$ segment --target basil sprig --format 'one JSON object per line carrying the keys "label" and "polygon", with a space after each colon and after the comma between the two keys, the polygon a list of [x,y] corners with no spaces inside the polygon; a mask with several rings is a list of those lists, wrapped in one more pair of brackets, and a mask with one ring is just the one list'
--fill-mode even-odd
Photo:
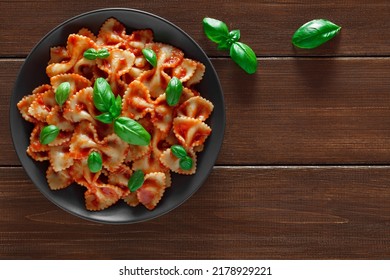
{"label": "basil sprig", "polygon": [[92,173],[96,173],[100,171],[102,168],[102,158],[99,152],[95,151],[92,151],[89,155],[87,161],[88,166],[90,170]]}
{"label": "basil sprig", "polygon": [[327,20],[323,19],[316,19],[306,23],[296,30],[292,37],[292,42],[297,48],[311,49],[315,48],[330,40],[338,34],[341,29],[341,27]]}
{"label": "basil sprig", "polygon": [[188,155],[186,150],[180,145],[172,145],[171,147],[171,151],[174,156],[180,159],[179,161],[179,165],[181,169],[185,170],[189,170],[191,169],[193,165],[193,161],[191,157],[189,156]]}
{"label": "basil sprig", "polygon": [[140,188],[143,185],[144,181],[144,174],[142,170],[136,170],[129,179],[128,183],[128,187],[131,193],[132,192],[133,192]]}
{"label": "basil sprig", "polygon": [[96,50],[92,48],[88,48],[83,54],[84,57],[89,60],[94,60],[98,58],[103,59],[109,57],[110,54],[108,50],[104,48],[99,50]]}
{"label": "basil sprig", "polygon": [[55,92],[55,99],[58,105],[62,106],[68,98],[70,93],[70,87],[71,87],[69,82],[62,82],[57,88]]}
{"label": "basil sprig", "polygon": [[203,28],[206,35],[210,40],[218,44],[218,49],[223,50],[230,50],[229,53],[233,61],[237,63],[246,73],[251,74],[255,73],[257,71],[258,63],[256,55],[252,49],[247,45],[243,43],[239,42],[240,36],[240,30],[233,30],[229,32],[227,25],[223,22],[219,20],[211,18],[203,18]]}
{"label": "basil sprig", "polygon": [[146,48],[141,50],[146,60],[154,67],[158,66],[157,65],[157,58],[156,54],[152,49]]}
{"label": "basil sprig", "polygon": [[173,77],[169,82],[166,89],[166,100],[169,106],[175,106],[179,101],[183,90],[183,86],[181,81],[176,77]]}
{"label": "basil sprig", "polygon": [[48,144],[54,141],[58,135],[60,131],[59,128],[54,125],[48,125],[43,128],[40,133],[40,140],[41,144]]}
{"label": "basil sprig", "polygon": [[122,109],[122,100],[120,96],[115,97],[108,82],[104,78],[98,77],[94,83],[93,96],[93,100],[95,107],[102,113],[94,118],[104,123],[109,124],[114,123],[114,131],[121,139],[130,144],[146,146],[150,143],[151,135],[147,132],[143,126],[136,121],[126,117],[119,117]]}

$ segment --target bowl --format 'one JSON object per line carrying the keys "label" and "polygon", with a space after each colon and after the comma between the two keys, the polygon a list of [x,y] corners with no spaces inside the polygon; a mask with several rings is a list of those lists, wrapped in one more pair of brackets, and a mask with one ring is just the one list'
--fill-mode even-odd
{"label": "bowl", "polygon": [[[114,224],[125,224],[146,221],[158,217],[171,211],[191,197],[202,185],[212,170],[222,145],[225,126],[225,111],[223,94],[217,74],[211,62],[203,50],[191,37],[178,27],[165,19],[150,13],[138,10],[121,8],[110,8],[91,11],[74,17],[64,22],[52,30],[40,40],[27,57],[20,70],[14,86],[10,107],[10,122],[11,134],[16,152],[23,167],[33,183],[46,198],[65,211],[84,219],[96,222]],[[142,206],[131,207],[121,201],[103,211],[88,211],[85,207],[84,193],[85,189],[77,184],[73,184],[65,189],[56,191],[50,190],[46,178],[47,163],[35,161],[27,155],[26,150],[29,144],[29,139],[33,126],[22,118],[16,104],[26,95],[30,94],[33,89],[42,84],[50,82],[45,70],[50,57],[50,47],[57,46],[65,46],[68,35],[77,32],[81,27],[86,27],[96,34],[105,20],[112,17],[117,18],[126,28],[128,33],[134,30],[151,28],[154,33],[154,41],[170,44],[182,50],[186,57],[202,62],[206,68],[203,79],[196,87],[203,96],[214,104],[214,110],[206,123],[212,128],[212,132],[206,141],[203,152],[197,154],[197,173],[189,176],[172,173],[172,186],[166,190],[163,197],[155,209],[151,211]]]}

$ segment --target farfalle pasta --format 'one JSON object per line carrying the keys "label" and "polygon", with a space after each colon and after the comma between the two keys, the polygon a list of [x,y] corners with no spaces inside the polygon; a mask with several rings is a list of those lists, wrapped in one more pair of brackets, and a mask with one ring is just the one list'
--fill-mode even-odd
{"label": "farfalle pasta", "polygon": [[[197,153],[201,152],[211,129],[206,122],[213,110],[213,104],[201,96],[194,88],[202,79],[206,67],[202,63],[185,57],[184,53],[174,46],[154,41],[152,29],[138,30],[128,33],[124,25],[114,18],[109,18],[102,25],[97,35],[83,27],[79,32],[68,36],[66,46],[55,46],[50,49],[50,57],[46,71],[49,83],[38,86],[16,104],[23,118],[34,125],[27,150],[28,155],[36,161],[43,161],[48,163],[46,175],[49,187],[53,190],[61,190],[74,183],[86,188],[85,195],[85,207],[91,211],[99,211],[111,206],[122,200],[131,207],[142,205],[152,211],[162,198],[166,189],[172,185],[171,172],[188,175],[196,174]],[[121,109],[114,117],[128,118],[137,122],[150,136],[150,142],[146,145],[131,144],[119,136],[113,124],[102,119],[101,112],[94,104],[94,83],[102,78],[108,83]],[[167,103],[167,87],[172,78],[179,79],[183,87],[178,103],[172,106]],[[172,151],[173,145],[181,145],[192,164],[189,168],[183,169],[178,158]],[[132,192],[128,186],[129,179],[139,169],[145,174],[142,185]],[[93,152],[100,153],[103,167],[93,173],[88,165],[88,157]],[[69,83],[69,89],[64,104],[56,103],[56,91],[62,83]],[[40,135],[46,126],[55,127],[53,139],[49,144],[41,144]],[[143,49],[152,49],[156,56],[156,64],[154,68],[143,55]],[[89,59],[83,54],[90,49],[97,53],[102,50],[108,51],[108,56]]]}

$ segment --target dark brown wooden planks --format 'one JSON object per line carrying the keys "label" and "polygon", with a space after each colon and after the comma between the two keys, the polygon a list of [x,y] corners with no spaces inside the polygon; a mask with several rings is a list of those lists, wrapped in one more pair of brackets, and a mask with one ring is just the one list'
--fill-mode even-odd
{"label": "dark brown wooden planks", "polygon": [[[187,1],[184,6],[187,12],[183,12],[183,4],[179,4],[175,1],[170,2],[146,1],[110,1],[109,5],[103,1],[56,1],[43,0],[39,1],[0,1],[1,11],[6,11],[0,19],[0,57],[25,56],[44,35],[64,21],[79,14],[100,8],[115,7],[134,8],[157,14],[176,24],[196,40],[210,56],[227,56],[226,52],[217,51],[216,46],[207,39],[203,33],[202,24],[202,19],[207,16],[225,21],[230,29],[240,29],[242,41],[252,46],[258,56],[320,55],[390,55],[390,49],[390,23],[387,18],[390,11],[390,3],[386,0],[367,1],[359,0],[350,0],[325,2],[320,0],[304,1],[260,1],[256,0],[234,1],[208,1],[204,4],[200,4],[196,1]],[[315,50],[305,51],[294,49],[291,44],[291,36],[298,27],[306,22],[316,18],[326,18],[343,27],[341,34],[334,40]]]}
{"label": "dark brown wooden planks", "polygon": [[0,168],[0,214],[0,259],[68,259],[72,258],[93,259],[282,259],[386,259],[390,253],[390,217],[389,167],[282,167],[217,167],[197,193],[180,207],[161,217],[148,222],[131,225],[106,225],[85,221],[69,214],[47,201],[31,183],[21,168]]}
{"label": "dark brown wooden planks", "polygon": [[[212,59],[219,75],[224,92],[227,116],[227,123],[224,143],[217,164],[231,165],[270,164],[387,164],[390,158],[390,80],[387,74],[390,70],[390,58],[278,58],[278,59],[259,59],[260,69],[255,75],[247,75],[229,59]],[[0,60],[0,80],[3,87],[1,94],[0,112],[2,116],[0,130],[0,145],[3,155],[0,159],[0,165],[15,165],[19,164],[12,146],[8,123],[9,99],[17,72],[23,60]]]}

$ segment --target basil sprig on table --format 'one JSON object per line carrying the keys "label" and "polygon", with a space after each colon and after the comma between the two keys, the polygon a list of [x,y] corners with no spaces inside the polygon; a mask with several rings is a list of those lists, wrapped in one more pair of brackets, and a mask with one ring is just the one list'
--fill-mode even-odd
{"label": "basil sprig on table", "polygon": [[323,19],[316,19],[306,23],[296,30],[292,37],[292,43],[297,47],[307,49],[312,49],[317,47],[330,40],[338,34],[341,28],[341,27],[327,20]]}
{"label": "basil sprig on table", "polygon": [[243,43],[239,42],[240,36],[240,30],[233,30],[229,32],[227,25],[223,22],[219,20],[207,17],[203,19],[203,25],[204,31],[207,37],[212,41],[218,44],[218,49],[223,50],[230,50],[229,54],[234,62],[235,61],[246,73],[251,74],[255,73],[257,71],[258,63],[256,55],[252,49],[247,45]]}
{"label": "basil sprig on table", "polygon": [[175,106],[179,101],[183,90],[183,86],[181,81],[176,77],[173,77],[169,82],[166,89],[166,100],[169,106]]}
{"label": "basil sprig on table", "polygon": [[60,131],[58,127],[54,125],[48,125],[43,128],[40,133],[40,142],[45,145],[50,143],[54,141],[58,135]]}
{"label": "basil sprig on table", "polygon": [[142,170],[136,170],[132,175],[129,180],[128,183],[128,187],[131,193],[132,192],[133,192],[140,188],[143,185],[144,181],[144,174]]}
{"label": "basil sprig on table", "polygon": [[89,60],[94,60],[98,58],[103,59],[109,57],[110,54],[108,50],[104,48],[99,50],[95,50],[94,48],[88,48],[83,54],[84,57]]}
{"label": "basil sprig on table", "polygon": [[88,166],[90,170],[92,173],[96,173],[100,171],[102,168],[102,158],[99,152],[95,151],[92,151],[89,155],[87,161]]}
{"label": "basil sprig on table", "polygon": [[95,117],[98,120],[107,124],[114,123],[114,131],[121,139],[130,144],[137,145],[149,145],[152,136],[147,132],[143,126],[136,121],[126,117],[119,117],[122,109],[122,101],[120,96],[115,97],[108,82],[103,78],[100,77],[95,80],[93,91],[93,101],[95,106],[102,114]]}
{"label": "basil sprig on table", "polygon": [[172,145],[171,147],[171,151],[174,156],[180,159],[179,162],[180,168],[184,170],[189,170],[191,169],[193,165],[193,161],[191,157],[189,156],[188,155],[186,150],[180,145]]}
{"label": "basil sprig on table", "polygon": [[55,99],[58,105],[62,106],[68,98],[70,93],[70,87],[71,87],[69,82],[62,82],[57,88],[55,92]]}
{"label": "basil sprig on table", "polygon": [[156,54],[152,49],[146,48],[141,50],[146,60],[154,67],[158,66],[157,65],[157,58]]}

